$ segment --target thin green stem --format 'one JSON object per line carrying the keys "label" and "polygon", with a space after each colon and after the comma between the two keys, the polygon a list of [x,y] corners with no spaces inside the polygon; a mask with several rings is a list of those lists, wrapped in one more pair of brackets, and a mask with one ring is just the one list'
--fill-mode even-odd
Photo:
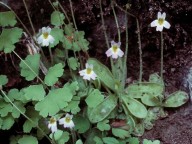
{"label": "thin green stem", "polygon": [[125,54],[123,64],[124,68],[123,69],[123,74],[122,85],[124,89],[125,85],[127,77],[127,62],[128,48],[128,20],[127,16],[128,16],[126,12],[125,14],[125,27],[126,37],[126,41]]}
{"label": "thin green stem", "polygon": [[70,23],[70,20],[67,14],[67,13],[63,7],[60,3],[58,0],[58,2],[59,6],[65,15],[69,23]]}
{"label": "thin green stem", "polygon": [[36,34],[35,31],[31,18],[29,14],[29,13],[25,0],[23,0],[23,1],[27,14],[31,27],[33,31],[34,36]]}
{"label": "thin green stem", "polygon": [[9,98],[3,90],[0,90],[1,92],[8,101],[12,104],[14,108],[20,112],[21,114],[22,115],[34,125],[38,128],[36,129],[39,129],[45,137],[49,140],[51,144],[55,144],[54,143],[47,135],[48,134],[45,134],[43,130],[37,125],[39,124],[37,124],[31,119],[20,110]]}
{"label": "thin green stem", "polygon": [[32,71],[30,72],[33,72],[36,76],[36,77],[40,80],[42,84],[46,86],[47,89],[47,86],[46,85],[43,81],[38,75],[26,62],[14,51],[13,52],[26,66]]}
{"label": "thin green stem", "polygon": [[[102,23],[102,26],[104,33],[105,38],[107,47],[110,48],[109,41],[107,35],[105,24],[105,23],[103,15],[102,2],[101,4],[102,0],[100,0],[100,11]],[[112,58],[110,58],[110,60],[112,72],[114,72],[114,64]]]}
{"label": "thin green stem", "polygon": [[49,52],[51,60],[51,65],[53,65],[53,56],[52,51],[50,45],[49,47]]}
{"label": "thin green stem", "polygon": [[115,20],[117,28],[118,34],[118,40],[120,43],[121,39],[120,32],[120,28],[118,22],[116,13],[114,8],[114,4],[113,0],[111,1],[111,5],[113,12],[113,13]]}
{"label": "thin green stem", "polygon": [[48,0],[53,9],[56,11],[56,9],[50,0]]}
{"label": "thin green stem", "polygon": [[75,19],[73,9],[72,2],[73,1],[69,0],[70,4],[71,12],[74,25],[76,30],[78,30],[77,27]]}
{"label": "thin green stem", "polygon": [[163,80],[163,40],[164,42],[163,37],[163,32],[161,32],[161,66],[160,75]]}
{"label": "thin green stem", "polygon": [[138,41],[139,55],[140,66],[139,77],[139,82],[142,82],[143,66],[142,59],[142,52],[141,43],[140,30],[139,22],[137,18],[136,19],[137,27]]}

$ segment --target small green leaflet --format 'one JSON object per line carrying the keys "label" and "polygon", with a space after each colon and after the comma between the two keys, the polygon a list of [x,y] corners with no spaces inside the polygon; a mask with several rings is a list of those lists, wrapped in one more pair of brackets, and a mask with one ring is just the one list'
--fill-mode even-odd
{"label": "small green leaflet", "polygon": [[104,143],[107,144],[119,144],[119,142],[116,138],[112,137],[106,137],[102,138]]}
{"label": "small green leaflet", "polygon": [[15,49],[15,45],[14,44],[18,42],[22,35],[23,30],[19,28],[15,27],[16,28],[7,29],[3,29],[1,34],[0,37],[0,51],[2,51],[3,49],[4,53],[10,53]]}
{"label": "small green leaflet", "polygon": [[144,139],[143,142],[143,144],[160,144],[160,141],[158,140],[153,140],[155,141]]}
{"label": "small green leaflet", "polygon": [[95,107],[104,100],[104,97],[98,89],[94,89],[88,96],[85,100],[86,104],[87,102],[88,107],[93,108]]}
{"label": "small green leaflet", "polygon": [[49,116],[53,116],[58,112],[67,106],[68,106],[68,102],[70,102],[72,100],[73,96],[73,91],[71,85],[73,85],[73,83],[69,85],[65,84],[63,88],[54,89],[50,91],[49,92],[47,96],[41,101],[36,104],[35,106],[35,110],[39,111],[41,116],[46,117],[49,115]]}
{"label": "small green leaflet", "polygon": [[23,88],[24,95],[26,99],[27,100],[40,101],[44,99],[45,94],[46,94],[44,89],[43,86],[44,85],[32,85],[28,87],[24,89]]}
{"label": "small green leaflet", "polygon": [[0,12],[0,26],[4,27],[7,26],[13,26],[17,23],[15,15],[12,11],[8,11],[6,12]]}
{"label": "small green leaflet", "polygon": [[38,142],[37,138],[29,135],[23,135],[23,137],[18,140],[18,144],[38,144]]}
{"label": "small green leaflet", "polygon": [[33,79],[38,76],[39,72],[40,56],[39,54],[35,54],[33,55],[28,55],[25,59],[25,64],[22,60],[20,63],[21,72],[21,76],[26,77],[24,78],[28,81],[34,80]]}
{"label": "small green leaflet", "polygon": [[0,129],[4,130],[8,130],[13,126],[14,122],[15,122],[13,117],[10,115],[7,116],[0,119],[2,119],[2,124],[0,128]]}
{"label": "small green leaflet", "polygon": [[6,84],[7,84],[8,80],[6,75],[0,75],[0,86],[2,86]]}
{"label": "small green leaflet", "polygon": [[44,82],[49,86],[53,86],[58,80],[58,78],[62,76],[64,71],[63,66],[60,62],[59,64],[55,64],[54,66],[49,68],[47,75],[45,77]]}
{"label": "small green leaflet", "polygon": [[[38,124],[38,122],[41,117],[40,117],[38,112],[36,111],[35,110],[33,106],[29,106],[28,105],[27,110],[25,114],[31,119],[34,123],[31,122],[32,121],[26,120],[25,123],[23,125],[23,132],[27,133],[31,132],[32,128],[37,126]],[[35,123],[37,125],[34,125],[34,124]]]}
{"label": "small green leaflet", "polygon": [[110,130],[110,125],[108,124],[109,122],[109,120],[105,120],[97,123],[97,128],[101,131],[107,130],[105,131]]}
{"label": "small green leaflet", "polygon": [[64,14],[58,11],[54,11],[51,15],[51,24],[57,26],[57,27],[63,25],[64,24],[64,20],[65,18]]}
{"label": "small green leaflet", "polygon": [[63,30],[58,28],[53,28],[50,33],[50,36],[51,34],[54,38],[54,43],[50,45],[51,48],[57,45],[58,43],[63,41],[64,37]]}
{"label": "small green leaflet", "polygon": [[77,70],[77,69],[80,65],[80,63],[79,63],[77,58],[71,57],[68,59],[68,64],[71,69],[73,70]]}
{"label": "small green leaflet", "polygon": [[130,132],[126,130],[118,128],[112,128],[112,133],[113,135],[122,139],[125,139],[126,137],[130,137]]}
{"label": "small green leaflet", "polygon": [[77,116],[74,116],[73,120],[75,125],[75,130],[79,131],[77,132],[80,133],[84,133],[90,128],[90,124],[89,120],[85,117],[79,115],[75,115]]}

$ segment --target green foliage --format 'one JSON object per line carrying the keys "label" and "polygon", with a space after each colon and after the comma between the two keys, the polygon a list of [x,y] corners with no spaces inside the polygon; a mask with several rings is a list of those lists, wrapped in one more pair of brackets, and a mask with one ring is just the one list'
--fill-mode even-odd
{"label": "green foliage", "polygon": [[64,20],[65,18],[64,14],[58,11],[54,11],[51,15],[51,24],[58,27],[59,26],[63,25],[64,24]]}
{"label": "green foliage", "polygon": [[97,60],[92,58],[91,57],[88,61],[88,63],[93,65],[93,68],[94,72],[95,72],[102,83],[112,90],[116,91],[115,90],[115,86],[116,84],[112,74],[108,68]]}
{"label": "green foliage", "polygon": [[24,61],[26,62],[21,61],[20,64],[21,72],[21,76],[26,77],[24,78],[28,81],[30,81],[37,77],[39,73],[40,56],[39,54],[36,54],[32,55],[28,55],[25,59]]}
{"label": "green foliage", "polygon": [[95,89],[91,92],[90,92],[88,96],[85,100],[86,104],[87,102],[88,107],[93,108],[94,108],[100,103],[104,100],[104,97],[98,89]]}
{"label": "green foliage", "polygon": [[135,137],[130,137],[128,140],[129,144],[139,144],[139,139]]}
{"label": "green foliage", "polygon": [[75,32],[75,28],[74,30],[72,23],[68,23],[70,24],[65,25],[64,30],[65,34],[69,36],[73,36],[71,35]]}
{"label": "green foliage", "polygon": [[57,144],[64,144],[69,141],[69,133],[68,132],[64,132],[60,130],[56,131],[53,135],[51,132],[50,137],[52,140],[53,136]]}
{"label": "green foliage", "polygon": [[14,26],[17,22],[15,16],[15,15],[12,11],[9,11],[5,12],[0,12],[0,26],[4,27],[7,26]]}
{"label": "green foliage", "polygon": [[130,137],[130,135],[128,131],[123,129],[116,128],[112,128],[112,133],[113,135],[122,139],[124,139],[128,137]]}
{"label": "green foliage", "polygon": [[147,110],[145,106],[137,100],[132,98],[123,98],[125,102],[125,105],[131,113],[132,114],[136,117],[139,118],[145,118],[147,115]]}
{"label": "green foliage", "polygon": [[18,144],[28,144],[29,143],[34,144],[38,144],[38,142],[37,138],[30,135],[23,135],[23,137],[18,140]]}
{"label": "green foliage", "polygon": [[80,110],[81,110],[79,106],[80,102],[80,97],[76,96],[74,96],[70,102],[69,102],[67,107],[64,108],[64,111],[69,112],[71,112],[73,114],[78,114],[76,113],[80,112]]}
{"label": "green foliage", "polygon": [[129,85],[126,89],[127,97],[136,98],[143,98],[141,97],[145,94],[151,95],[155,97],[161,95],[162,95],[163,91],[164,91],[164,87],[161,85],[156,83],[146,82],[141,82],[143,83],[138,83]]}
{"label": "green foliage", "polygon": [[82,140],[78,139],[80,140],[77,140],[75,144],[83,144]]}
{"label": "green foliage", "polygon": [[0,75],[0,86],[6,85],[8,81],[8,79],[6,75]]}
{"label": "green foliage", "polygon": [[68,60],[68,64],[71,69],[73,70],[77,70],[78,67],[79,69],[80,63],[78,61],[78,59],[73,57],[70,57]]}
{"label": "green foliage", "polygon": [[4,29],[3,29],[1,34],[0,37],[0,51],[2,51],[3,49],[4,53],[10,53],[15,49],[15,45],[14,44],[18,42],[22,35],[22,31],[23,33],[22,29],[15,27],[16,28]]}
{"label": "green foliage", "polygon": [[15,122],[13,117],[11,115],[7,115],[7,116],[0,118],[1,120],[0,119],[1,122],[0,129],[4,130],[8,130],[13,126],[14,122]]}
{"label": "green foliage", "polygon": [[45,84],[47,84],[49,86],[53,86],[58,80],[58,78],[62,76],[64,71],[63,66],[60,62],[59,64],[55,64],[54,66],[49,68],[48,73],[46,75],[44,80]]}
{"label": "green foliage", "polygon": [[45,95],[46,94],[44,89],[43,86],[44,85],[32,85],[28,87],[24,89],[23,88],[24,95],[26,99],[26,100],[39,101],[43,100]]}
{"label": "green foliage", "polygon": [[155,141],[144,139],[143,142],[143,144],[160,144],[160,141],[158,140],[153,140]]}
{"label": "green foliage", "polygon": [[54,40],[53,44],[50,45],[51,48],[57,45],[58,44],[60,43],[58,42],[63,42],[64,37],[63,32],[63,30],[58,28],[54,28],[52,29],[50,34],[54,37],[55,40]]}
{"label": "green foliage", "polygon": [[54,89],[49,91],[48,95],[41,101],[38,102],[35,106],[35,110],[39,111],[41,116],[46,117],[49,115],[49,116],[53,116],[58,112],[69,105],[67,104],[72,100],[74,93],[77,89],[78,88],[74,87],[75,82],[70,84],[65,84],[63,88]]}
{"label": "green foliage", "polygon": [[33,124],[30,120],[26,120],[24,124],[23,125],[23,132],[28,133],[30,133],[32,129],[33,128],[37,126],[38,124],[38,122],[40,118],[39,113],[36,111],[35,111],[34,107],[30,106],[29,107],[28,105],[27,110],[25,114],[33,121]]}
{"label": "green foliage", "polygon": [[105,121],[101,121],[97,123],[97,127],[100,131],[104,131],[107,130],[105,131],[110,130],[110,125],[108,124],[109,122],[109,120],[103,120]]}
{"label": "green foliage", "polygon": [[164,101],[163,106],[168,107],[178,107],[182,105],[188,101],[188,97],[189,98],[187,93],[182,91],[179,91],[175,92],[168,96],[168,98],[166,98],[165,103]]}
{"label": "green foliage", "polygon": [[75,130],[79,132],[77,133],[85,133],[90,127],[90,123],[88,119],[82,116],[78,115],[76,115],[73,119],[75,126]]}
{"label": "green foliage", "polygon": [[99,122],[103,120],[113,111],[117,104],[117,98],[113,95],[108,96],[107,98],[105,98],[103,102],[102,102],[94,108],[90,108],[88,111],[88,117],[90,121],[90,122],[95,123]]}
{"label": "green foliage", "polygon": [[104,143],[105,144],[119,144],[119,142],[116,138],[112,137],[106,137],[102,138],[102,139]]}

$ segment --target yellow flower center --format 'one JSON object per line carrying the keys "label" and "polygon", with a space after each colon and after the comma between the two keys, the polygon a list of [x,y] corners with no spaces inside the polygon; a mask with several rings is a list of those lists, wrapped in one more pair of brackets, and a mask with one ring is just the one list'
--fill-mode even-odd
{"label": "yellow flower center", "polygon": [[116,53],[118,49],[118,46],[117,45],[113,45],[112,48],[113,52]]}
{"label": "yellow flower center", "polygon": [[71,119],[70,117],[66,117],[65,120],[66,123],[70,123]]}
{"label": "yellow flower center", "polygon": [[159,25],[162,25],[164,23],[164,19],[163,18],[159,18],[158,21]]}
{"label": "yellow flower center", "polygon": [[92,70],[91,68],[87,68],[86,71],[87,74],[91,74]]}
{"label": "yellow flower center", "polygon": [[46,39],[48,38],[49,34],[50,33],[46,32],[44,33],[43,34],[43,38]]}
{"label": "yellow flower center", "polygon": [[55,118],[50,118],[50,124],[52,124],[56,122]]}

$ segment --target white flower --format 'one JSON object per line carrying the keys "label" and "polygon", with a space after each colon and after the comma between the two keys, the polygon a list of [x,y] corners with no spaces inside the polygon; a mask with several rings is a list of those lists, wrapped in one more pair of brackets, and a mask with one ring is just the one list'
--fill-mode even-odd
{"label": "white flower", "polygon": [[53,117],[51,117],[49,123],[48,124],[48,128],[51,129],[52,134],[53,133],[57,131],[57,122],[55,118]]}
{"label": "white flower", "polygon": [[71,115],[67,113],[65,117],[60,119],[59,122],[59,124],[64,126],[64,128],[73,128],[75,126],[73,120],[72,122],[73,115]]}
{"label": "white flower", "polygon": [[95,80],[97,76],[93,70],[93,65],[86,63],[86,69],[79,71],[80,75],[83,76],[83,79],[90,80],[91,79]]}
{"label": "white flower", "polygon": [[41,46],[48,46],[48,45],[53,43],[55,39],[54,39],[52,35],[50,35],[51,29],[50,27],[43,27],[40,31],[41,34],[37,39],[38,44],[41,44]]}
{"label": "white flower", "polygon": [[111,48],[109,48],[106,52],[107,57],[113,56],[111,57],[114,59],[118,59],[116,58],[121,57],[125,54],[124,53],[120,48],[121,42],[115,43],[117,42],[111,41]]}
{"label": "white flower", "polygon": [[156,27],[156,31],[162,31],[164,26],[166,28],[169,29],[171,25],[170,24],[170,23],[165,20],[166,16],[166,15],[165,11],[162,15],[161,12],[158,12],[157,19],[153,21],[152,21],[150,25],[152,26],[150,27]]}

